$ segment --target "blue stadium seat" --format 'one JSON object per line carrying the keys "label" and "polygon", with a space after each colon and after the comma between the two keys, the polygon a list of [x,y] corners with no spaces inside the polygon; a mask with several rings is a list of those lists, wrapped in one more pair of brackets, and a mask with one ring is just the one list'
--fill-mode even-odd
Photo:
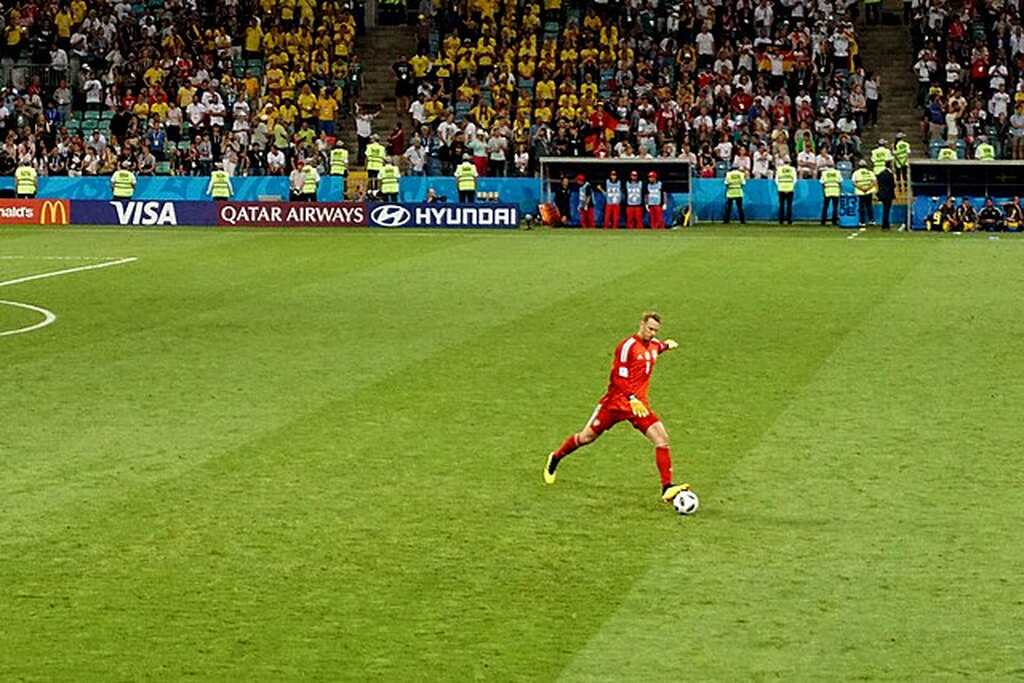
{"label": "blue stadium seat", "polygon": [[848,180],[852,177],[852,172],[853,170],[851,162],[845,160],[837,162],[836,167],[840,172],[843,179]]}
{"label": "blue stadium seat", "polygon": [[963,159],[967,158],[966,153],[966,143],[962,140],[957,140],[956,145],[956,151],[958,159]]}
{"label": "blue stadium seat", "polygon": [[929,157],[933,159],[937,159],[939,151],[944,147],[944,145],[941,139],[935,139],[930,142],[929,147]]}
{"label": "blue stadium seat", "polygon": [[729,164],[724,161],[717,161],[715,165],[715,177],[720,178],[724,178],[729,169]]}

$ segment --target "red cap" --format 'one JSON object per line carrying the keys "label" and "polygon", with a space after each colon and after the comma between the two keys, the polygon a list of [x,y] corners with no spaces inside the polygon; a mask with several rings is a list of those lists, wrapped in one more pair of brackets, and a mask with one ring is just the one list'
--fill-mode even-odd
{"label": "red cap", "polygon": [[578,174],[576,177],[576,181],[582,184],[585,180],[585,176],[582,174]]}
{"label": "red cap", "polygon": [[653,179],[657,179],[657,173],[654,171],[650,171],[648,175],[648,177]]}

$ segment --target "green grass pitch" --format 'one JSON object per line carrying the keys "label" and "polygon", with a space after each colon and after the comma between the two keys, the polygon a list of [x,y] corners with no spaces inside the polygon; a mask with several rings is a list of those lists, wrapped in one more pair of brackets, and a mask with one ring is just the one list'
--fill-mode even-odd
{"label": "green grass pitch", "polygon": [[[672,680],[1019,679],[1024,676],[1024,506],[1022,464],[1024,239],[1011,237],[860,234],[814,228],[706,227],[667,233],[116,229],[0,229],[0,281],[125,257],[136,262],[0,287],[0,299],[42,306],[58,316],[47,328],[0,339],[0,680],[68,680]],[[671,435],[676,470],[702,497],[698,515],[682,519],[657,500],[657,474],[650,445],[625,425],[564,461],[555,486],[541,484],[543,458],[569,433],[581,427],[606,386],[611,351],[648,307],[663,312],[663,333],[683,346],[659,361],[650,394]],[[0,304],[0,331],[33,325],[41,314]]]}

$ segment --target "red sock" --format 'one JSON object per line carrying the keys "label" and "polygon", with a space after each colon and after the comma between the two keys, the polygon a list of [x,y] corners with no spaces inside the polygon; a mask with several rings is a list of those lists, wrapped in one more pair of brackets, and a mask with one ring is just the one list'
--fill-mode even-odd
{"label": "red sock", "polygon": [[656,463],[659,471],[662,488],[672,483],[672,465],[669,447],[657,447],[655,450]]}
{"label": "red sock", "polygon": [[557,460],[566,456],[576,450],[579,446],[576,434],[571,434],[555,452],[553,457]]}

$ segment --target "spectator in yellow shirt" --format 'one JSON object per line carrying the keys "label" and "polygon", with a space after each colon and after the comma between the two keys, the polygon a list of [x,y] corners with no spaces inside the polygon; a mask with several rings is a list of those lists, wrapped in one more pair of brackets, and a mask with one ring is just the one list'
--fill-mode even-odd
{"label": "spectator in yellow shirt", "polygon": [[320,132],[333,136],[335,133],[335,122],[338,105],[338,101],[333,97],[328,94],[326,88],[322,88],[317,101],[317,107],[318,125]]}
{"label": "spectator in yellow shirt", "polygon": [[253,17],[245,31],[243,51],[243,56],[247,59],[257,59],[262,55],[263,32],[260,26],[258,18]]}
{"label": "spectator in yellow shirt", "polygon": [[297,100],[299,115],[301,120],[308,123],[312,126],[317,115],[317,109],[318,101],[317,96],[312,93],[310,85],[306,83],[299,94]]}

